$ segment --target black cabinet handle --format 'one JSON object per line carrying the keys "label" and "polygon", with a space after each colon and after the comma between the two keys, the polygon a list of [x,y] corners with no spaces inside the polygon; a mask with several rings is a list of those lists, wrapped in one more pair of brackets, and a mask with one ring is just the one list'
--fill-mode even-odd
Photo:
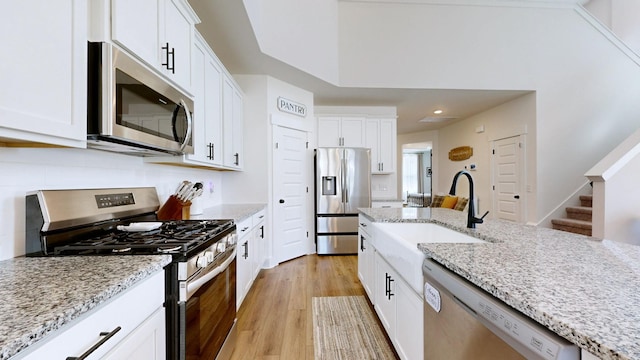
{"label": "black cabinet handle", "polygon": [[214,146],[212,143],[208,143],[207,147],[209,151],[209,153],[207,157],[208,159],[213,160],[214,158],[213,150]]}
{"label": "black cabinet handle", "polygon": [[521,197],[519,195],[515,195],[514,197],[515,199],[519,199]]}
{"label": "black cabinet handle", "polygon": [[104,337],[81,355],[79,357],[75,357],[71,356],[66,358],[66,360],[82,360],[86,358],[97,349],[101,346],[118,332],[121,330],[121,329],[120,325],[110,332],[100,332],[99,335]]}
{"label": "black cabinet handle", "polygon": [[279,202],[279,203],[283,204],[281,203],[285,203],[285,200],[284,199],[280,199]]}
{"label": "black cabinet handle", "polygon": [[239,153],[236,153],[234,154],[235,160],[234,164],[237,166],[239,166]]}
{"label": "black cabinet handle", "polygon": [[246,260],[248,257],[248,241],[243,244],[244,248],[244,252],[243,256]]}
{"label": "black cabinet handle", "polygon": [[264,239],[264,226],[262,226],[260,227],[261,233],[260,237],[263,239]]}
{"label": "black cabinet handle", "polygon": [[[173,73],[175,74],[175,49],[173,48],[172,47],[170,51],[169,48],[169,43],[167,42],[165,46],[162,47],[162,50],[165,50],[166,54],[166,62],[161,65],[164,66]],[[171,62],[170,60],[171,57]]]}
{"label": "black cabinet handle", "polygon": [[364,253],[365,249],[364,244],[365,237],[361,235],[360,237],[361,239],[361,247],[360,245],[361,251],[363,251]]}

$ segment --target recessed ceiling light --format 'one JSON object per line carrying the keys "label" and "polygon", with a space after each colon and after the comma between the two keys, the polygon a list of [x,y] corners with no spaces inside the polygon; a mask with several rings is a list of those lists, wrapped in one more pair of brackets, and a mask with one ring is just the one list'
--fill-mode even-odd
{"label": "recessed ceiling light", "polygon": [[442,114],[443,112],[443,110],[439,109],[437,109],[433,111],[433,113],[439,115],[437,114]]}

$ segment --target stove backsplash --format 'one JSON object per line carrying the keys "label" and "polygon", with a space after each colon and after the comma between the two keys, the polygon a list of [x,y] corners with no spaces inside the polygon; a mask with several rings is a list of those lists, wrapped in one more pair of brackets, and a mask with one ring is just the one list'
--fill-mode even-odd
{"label": "stove backsplash", "polygon": [[[27,193],[37,190],[48,189],[69,189],[121,187],[155,186],[162,204],[175,190],[178,184],[184,180],[204,182],[206,191],[200,198],[202,208],[211,207],[222,203],[222,172],[207,170],[145,163],[143,158],[86,149],[18,148],[10,148],[0,147],[0,202],[3,216],[0,216],[0,260],[25,255],[25,197]],[[209,192],[210,186],[214,189],[213,193]]]}

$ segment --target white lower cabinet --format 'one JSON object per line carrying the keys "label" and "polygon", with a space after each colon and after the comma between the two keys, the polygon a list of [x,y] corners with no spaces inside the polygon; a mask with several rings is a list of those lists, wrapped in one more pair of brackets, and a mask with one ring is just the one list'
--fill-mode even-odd
{"label": "white lower cabinet", "polygon": [[375,309],[400,358],[409,360],[423,358],[423,333],[423,300],[395,271],[377,251],[375,257]]}
{"label": "white lower cabinet", "polygon": [[236,246],[237,251],[236,262],[236,301],[237,309],[239,309],[252,284],[252,270],[250,246],[251,246],[250,241],[252,230],[252,218],[250,217],[236,224],[237,229],[236,230],[238,238]]}
{"label": "white lower cabinet", "polygon": [[373,289],[374,289],[374,283],[373,285],[375,271],[374,256],[375,250],[372,245],[370,235],[366,229],[370,227],[370,223],[360,215],[359,222],[359,233],[358,262],[358,276],[371,302],[375,305],[375,301]]}
{"label": "white lower cabinet", "polygon": [[377,235],[372,227],[372,222],[360,214],[359,219],[359,231],[358,276],[384,328],[400,358],[410,360],[423,358],[424,349],[423,304],[423,299],[398,273],[375,248],[376,242],[385,240],[376,238]]}
{"label": "white lower cabinet", "polygon": [[127,359],[162,360],[166,358],[164,294],[164,271],[159,272],[111,300],[70,323],[65,325],[61,329],[16,355],[15,359],[30,359],[28,360],[79,358],[93,346],[103,341],[86,359]]}
{"label": "white lower cabinet", "polygon": [[262,268],[266,255],[265,223],[265,214],[266,210],[262,209],[252,216],[237,223],[236,230],[238,236],[237,247],[236,274],[236,301],[237,309],[239,309],[243,301],[251,288],[255,279]]}

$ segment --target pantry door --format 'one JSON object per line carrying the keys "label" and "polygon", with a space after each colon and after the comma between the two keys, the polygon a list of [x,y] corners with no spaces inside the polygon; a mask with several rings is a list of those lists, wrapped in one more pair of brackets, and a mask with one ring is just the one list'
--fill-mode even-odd
{"label": "pantry door", "polygon": [[280,263],[307,254],[310,238],[307,224],[309,179],[307,174],[309,165],[307,132],[281,126],[274,125],[274,156],[273,181],[274,187],[273,198],[274,220],[273,224],[274,232],[274,256],[277,263]]}
{"label": "pantry door", "polygon": [[494,218],[518,222],[523,222],[523,210],[525,202],[525,194],[522,188],[522,177],[524,146],[524,136],[515,136],[507,138],[493,141],[492,157],[492,171],[493,183],[492,187],[493,199]]}

